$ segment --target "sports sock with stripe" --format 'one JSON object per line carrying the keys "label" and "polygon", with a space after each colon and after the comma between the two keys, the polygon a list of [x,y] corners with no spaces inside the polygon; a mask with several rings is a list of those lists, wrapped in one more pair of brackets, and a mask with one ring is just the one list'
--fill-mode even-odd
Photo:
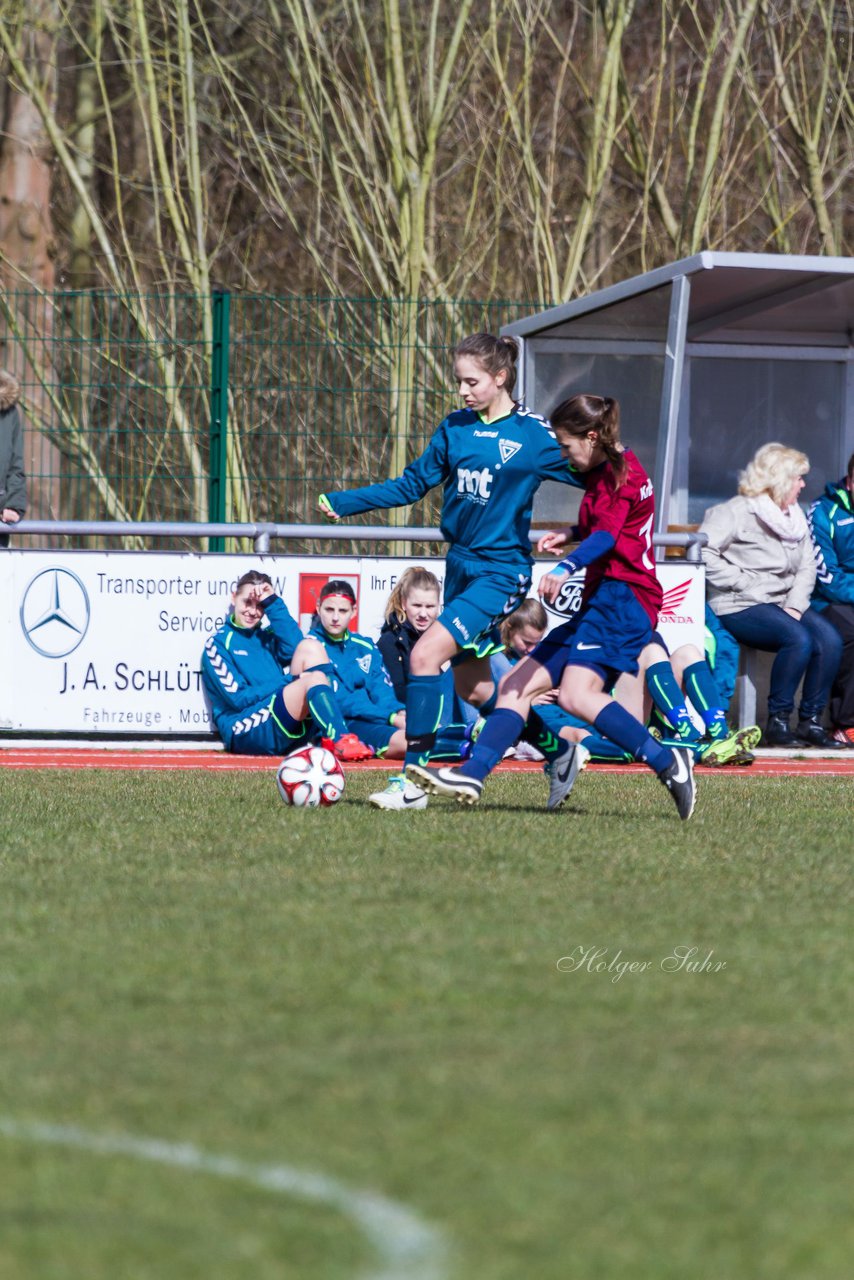
{"label": "sports sock with stripe", "polygon": [[323,737],[329,738],[335,741],[348,732],[347,723],[341,711],[332,688],[327,684],[316,684],[307,689],[306,698],[311,717],[320,730]]}
{"label": "sports sock with stripe", "polygon": [[428,762],[442,718],[444,707],[443,685],[445,677],[441,674],[423,676],[411,675],[406,688],[406,724],[407,744],[404,765],[415,764],[424,765]]}
{"label": "sports sock with stripe", "polygon": [[706,662],[700,661],[685,668],[684,677],[686,690],[693,705],[699,713],[712,739],[716,740],[729,736],[729,730],[726,720],[726,713],[721,704],[721,697],[713,676]]}
{"label": "sports sock with stripe", "polygon": [[562,754],[566,746],[566,741],[551,731],[536,710],[532,708],[520,736],[522,740],[533,746],[543,755],[548,763]]}
{"label": "sports sock with stripe", "polygon": [[701,735],[692,721],[681,690],[669,661],[664,661],[651,665],[646,672],[646,683],[654,703],[672,729],[675,738],[686,743],[697,741]]}

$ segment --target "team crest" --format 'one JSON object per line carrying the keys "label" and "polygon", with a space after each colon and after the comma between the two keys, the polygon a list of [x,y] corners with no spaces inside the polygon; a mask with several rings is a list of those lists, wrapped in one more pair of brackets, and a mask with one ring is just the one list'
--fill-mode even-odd
{"label": "team crest", "polygon": [[506,464],[522,447],[521,443],[516,442],[509,440],[501,439],[499,442],[499,449],[502,463]]}
{"label": "team crest", "polygon": [[370,653],[357,659],[357,664],[362,671],[367,675],[370,671],[372,655]]}

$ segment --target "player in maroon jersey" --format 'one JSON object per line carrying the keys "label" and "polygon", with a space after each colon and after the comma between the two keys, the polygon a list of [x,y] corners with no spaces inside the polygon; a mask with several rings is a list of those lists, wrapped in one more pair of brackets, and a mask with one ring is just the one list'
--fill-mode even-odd
{"label": "player in maroon jersey", "polygon": [[[502,680],[497,706],[478,739],[472,757],[460,768],[412,768],[418,782],[435,793],[473,804],[479,799],[485,779],[522,732],[534,697],[558,685],[560,705],[653,769],[672,796],[682,820],[692,815],[695,796],[692,752],[662,745],[608,693],[620,672],[636,673],[638,656],[651,637],[663,598],[652,555],[653,486],[635,454],[621,443],[619,406],[615,399],[578,394],[560,404],[551,416],[552,428],[563,452],[583,480],[585,489],[575,529],[543,535],[537,550],[558,553],[569,543],[581,539],[575,551],[541,580],[538,590],[549,602],[556,597],[566,576],[584,567],[586,571],[581,609],[574,618],[555,629]],[[565,749],[545,764],[550,783],[548,807],[554,809],[566,798],[589,755],[582,746],[565,743]]]}

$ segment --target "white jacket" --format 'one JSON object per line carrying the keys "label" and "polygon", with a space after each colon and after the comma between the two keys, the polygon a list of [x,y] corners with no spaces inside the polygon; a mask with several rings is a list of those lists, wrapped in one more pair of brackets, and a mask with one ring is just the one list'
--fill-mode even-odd
{"label": "white jacket", "polygon": [[723,616],[760,604],[771,604],[795,609],[802,613],[808,608],[816,576],[816,568],[811,541],[808,535],[797,542],[785,541],[764,522],[756,509],[757,499],[738,495],[727,502],[713,507],[706,511],[700,530],[708,535],[708,544],[703,550],[706,573],[708,603],[716,615]]}

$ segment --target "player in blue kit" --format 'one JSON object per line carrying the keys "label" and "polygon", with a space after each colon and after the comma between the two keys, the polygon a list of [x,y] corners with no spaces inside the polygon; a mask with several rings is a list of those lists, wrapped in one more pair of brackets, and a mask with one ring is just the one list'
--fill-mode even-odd
{"label": "player in blue kit", "polygon": [[[412,648],[406,702],[407,765],[428,762],[443,715],[442,668],[451,660],[458,694],[487,715],[495,704],[496,692],[489,665],[489,654],[501,646],[496,627],[525,597],[531,581],[530,521],[535,491],[545,478],[577,485],[548,424],[512,398],[518,349],[515,340],[482,333],[465,338],[454,352],[454,373],[465,408],[451,413],[437,428],[425,452],[396,478],[355,490],[331,492],[320,497],[319,508],[332,520],[379,508],[397,507],[415,502],[436,485],[443,484],[442,532],[451,546],[447,555],[443,611]],[[370,796],[371,804],[384,809],[424,808],[425,792],[408,778],[396,777],[385,791]]]}
{"label": "player in blue kit", "polygon": [[[523,731],[534,697],[558,685],[560,705],[655,771],[674,799],[681,819],[690,818],[695,803],[692,751],[663,745],[608,692],[621,672],[637,673],[639,654],[651,638],[663,597],[652,557],[653,502],[652,485],[635,454],[620,443],[619,406],[612,398],[577,394],[559,405],[552,416],[552,427],[564,453],[583,477],[585,489],[577,529],[544,535],[537,549],[556,552],[580,538],[578,548],[540,581],[539,590],[550,601],[556,597],[566,576],[584,567],[586,571],[580,611],[572,620],[556,628],[502,681],[497,706],[480,735],[470,760],[458,769],[411,766],[412,774],[426,790],[472,804],[480,798],[484,780]],[[564,743],[546,764],[550,785],[548,808],[556,808],[568,795],[588,755],[574,744]]]}
{"label": "player in blue kit", "polygon": [[307,742],[320,738],[341,760],[363,759],[374,754],[349,731],[330,684],[331,665],[319,639],[305,638],[266,574],[252,569],[238,580],[232,596],[232,612],[221,628],[206,641],[200,671],[216,728],[227,750],[242,754],[284,755]]}

